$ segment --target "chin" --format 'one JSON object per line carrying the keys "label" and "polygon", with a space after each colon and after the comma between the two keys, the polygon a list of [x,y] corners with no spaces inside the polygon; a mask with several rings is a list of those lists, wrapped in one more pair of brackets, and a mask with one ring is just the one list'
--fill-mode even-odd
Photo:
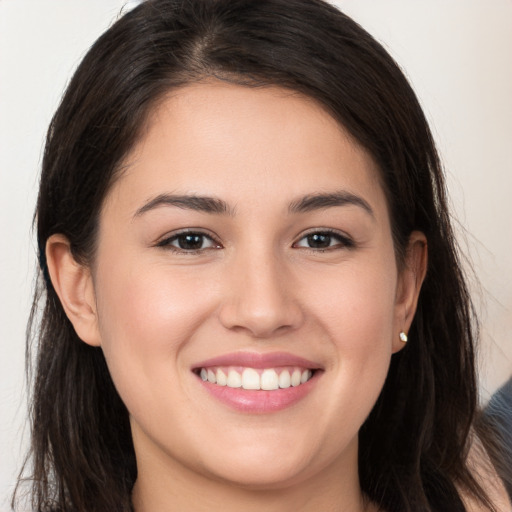
{"label": "chin", "polygon": [[298,483],[308,478],[310,471],[307,465],[302,465],[289,461],[277,461],[275,457],[270,459],[266,458],[252,463],[248,461],[241,462],[229,467],[224,466],[220,471],[215,471],[216,477],[221,480],[228,482],[240,488],[257,491],[264,490],[277,490],[285,488]]}
{"label": "chin", "polygon": [[[322,474],[322,470],[332,465],[335,461],[345,457],[341,454],[326,453],[315,443],[308,447],[308,443],[280,439],[276,437],[273,442],[261,442],[240,448],[235,445],[228,455],[223,457],[216,456],[208,461],[210,474],[216,478],[228,482],[238,487],[253,490],[277,490],[300,484],[312,478],[316,474]],[[357,438],[354,444],[356,461],[357,459]],[[222,460],[222,466],[217,465],[218,460]],[[346,450],[353,452],[352,448]]]}

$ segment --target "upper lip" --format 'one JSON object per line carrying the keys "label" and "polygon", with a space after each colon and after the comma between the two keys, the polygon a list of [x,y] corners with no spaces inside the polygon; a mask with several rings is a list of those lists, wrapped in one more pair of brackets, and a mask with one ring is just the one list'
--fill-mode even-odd
{"label": "upper lip", "polygon": [[238,366],[259,369],[271,368],[287,366],[294,366],[312,370],[317,369],[321,369],[321,365],[315,362],[287,352],[275,352],[263,353],[242,351],[223,355],[206,360],[194,365],[193,369],[223,366]]}

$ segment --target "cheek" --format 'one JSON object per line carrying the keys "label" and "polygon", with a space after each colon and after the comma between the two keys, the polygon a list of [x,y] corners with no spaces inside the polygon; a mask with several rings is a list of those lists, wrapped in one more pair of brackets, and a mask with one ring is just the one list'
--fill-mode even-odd
{"label": "cheek", "polygon": [[[206,298],[204,294],[198,293],[199,282],[195,283],[193,278],[182,276],[178,273],[167,270],[160,265],[132,265],[119,263],[115,268],[107,268],[98,275],[97,300],[102,332],[108,342],[122,342],[123,338],[127,341],[143,344],[148,348],[147,343],[157,346],[164,338],[166,347],[173,346],[173,338],[180,339],[179,331],[192,325],[201,308],[201,304]],[[120,340],[115,339],[114,332],[124,333]]]}
{"label": "cheek", "polygon": [[388,264],[386,258],[365,264],[355,261],[353,265],[348,265],[338,272],[327,271],[323,273],[316,272],[314,281],[315,285],[310,294],[312,307],[315,311],[315,315],[323,325],[333,341],[349,356],[372,350],[378,350],[378,347],[391,345],[395,313],[396,281],[397,277],[394,265]]}
{"label": "cheek", "polygon": [[201,322],[212,300],[204,293],[198,293],[196,279],[186,278],[178,272],[172,272],[162,266],[134,264],[117,260],[115,268],[104,268],[98,276],[99,289],[97,298],[102,348],[113,382],[131,416],[138,424],[147,426],[151,430],[156,425],[171,425],[168,410],[187,410],[187,397],[182,360],[188,341],[194,337],[197,324]]}
{"label": "cheek", "polygon": [[[199,280],[167,270],[160,265],[137,265],[118,261],[114,268],[99,269],[98,274],[97,302],[102,348],[115,383],[119,386],[126,384],[127,392],[131,393],[133,379],[137,380],[141,386],[157,377],[170,378],[177,367],[175,363],[187,341],[192,337],[198,324],[202,322],[210,307],[211,300],[206,293],[198,293]],[[159,366],[163,372],[158,371]]]}
{"label": "cheek", "polygon": [[349,409],[361,409],[362,421],[368,413],[380,392],[387,374],[392,353],[395,317],[396,275],[395,267],[385,260],[375,261],[370,265],[364,265],[345,269],[337,278],[317,275],[316,287],[317,291],[314,301],[315,317],[328,335],[325,341],[333,347],[335,355],[330,362],[337,378],[333,400],[349,400]]}

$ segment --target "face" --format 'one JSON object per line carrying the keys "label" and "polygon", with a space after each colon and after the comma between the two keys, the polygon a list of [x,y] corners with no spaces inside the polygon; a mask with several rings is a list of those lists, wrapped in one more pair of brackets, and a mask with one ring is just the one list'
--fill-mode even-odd
{"label": "face", "polygon": [[287,486],[332,471],[347,471],[357,466],[357,433],[382,389],[392,353],[400,346],[398,334],[404,327],[401,275],[397,270],[386,201],[374,162],[322,108],[308,98],[276,88],[253,89],[218,83],[203,83],[172,92],[153,112],[142,138],[126,160],[124,172],[108,194],[101,214],[98,247],[92,274],[98,321],[98,337],[116,387],[129,410],[138,464],[187,472],[254,488]]}

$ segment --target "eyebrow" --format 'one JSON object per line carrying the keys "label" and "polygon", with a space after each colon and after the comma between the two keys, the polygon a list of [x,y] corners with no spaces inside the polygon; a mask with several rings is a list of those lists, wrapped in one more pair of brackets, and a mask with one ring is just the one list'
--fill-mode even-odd
{"label": "eyebrow", "polygon": [[340,192],[311,194],[294,201],[289,206],[289,213],[303,213],[311,211],[334,207],[351,205],[359,207],[365,211],[373,218],[375,218],[374,212],[368,202],[361,197],[346,191],[338,191]]}
{"label": "eyebrow", "polygon": [[[147,202],[135,212],[134,218],[142,215],[147,212],[163,206],[172,206],[184,209],[197,211],[210,214],[235,216],[235,209],[222,199],[207,196],[187,195],[160,194]],[[289,213],[304,213],[316,210],[342,206],[353,205],[361,208],[365,211],[373,218],[375,218],[374,212],[366,200],[356,195],[346,191],[341,191],[332,193],[323,193],[309,194],[291,202],[288,208]]]}
{"label": "eyebrow", "polygon": [[161,194],[150,200],[137,210],[133,217],[137,217],[147,212],[162,206],[174,206],[182,209],[193,210],[211,214],[234,216],[234,210],[224,201],[220,199],[206,196],[186,195]]}

